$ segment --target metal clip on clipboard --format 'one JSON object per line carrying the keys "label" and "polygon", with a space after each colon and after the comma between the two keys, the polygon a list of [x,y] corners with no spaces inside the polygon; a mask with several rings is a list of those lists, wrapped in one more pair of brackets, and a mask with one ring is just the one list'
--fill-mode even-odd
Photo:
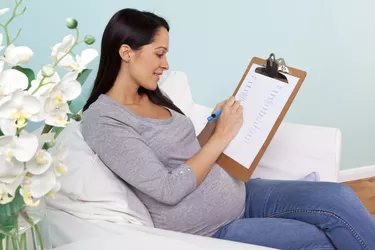
{"label": "metal clip on clipboard", "polygon": [[288,83],[288,81],[287,77],[283,74],[281,73],[289,74],[289,70],[283,58],[275,59],[275,56],[272,52],[267,60],[266,59],[266,64],[261,67],[255,68],[255,72],[278,80],[283,82]]}

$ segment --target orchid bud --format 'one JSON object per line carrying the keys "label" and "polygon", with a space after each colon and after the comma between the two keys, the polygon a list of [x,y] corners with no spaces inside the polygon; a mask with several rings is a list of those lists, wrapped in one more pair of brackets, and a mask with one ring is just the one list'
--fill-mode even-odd
{"label": "orchid bud", "polygon": [[79,114],[77,114],[72,117],[75,121],[77,121],[78,122],[82,120],[82,116]]}
{"label": "orchid bud", "polygon": [[84,39],[85,43],[89,45],[91,45],[95,42],[95,38],[94,37],[90,35],[86,35]]}
{"label": "orchid bud", "polygon": [[42,75],[45,77],[50,77],[54,75],[55,71],[54,67],[51,66],[53,65],[45,65],[44,67],[43,65],[42,71]]}
{"label": "orchid bud", "polygon": [[76,19],[71,18],[67,18],[66,21],[66,26],[70,29],[76,29],[78,25],[78,23]]}
{"label": "orchid bud", "polygon": [[56,144],[57,143],[56,139],[54,139],[51,141],[46,143],[47,148],[50,149],[48,148],[53,148]]}

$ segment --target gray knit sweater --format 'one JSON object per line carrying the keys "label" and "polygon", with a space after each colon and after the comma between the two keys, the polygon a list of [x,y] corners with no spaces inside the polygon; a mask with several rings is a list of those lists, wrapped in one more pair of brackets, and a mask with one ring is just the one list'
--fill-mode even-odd
{"label": "gray knit sweater", "polygon": [[205,179],[200,185],[196,187],[196,178],[190,166],[184,163],[201,149],[196,136],[193,124],[189,118],[170,109],[171,118],[163,119],[144,118],[135,114],[125,107],[106,95],[101,95],[83,114],[83,126],[82,130],[84,138],[89,145],[105,164],[109,168],[129,185],[149,211],[156,228],[171,230],[194,234],[211,236],[222,226],[243,216],[245,204],[245,189],[244,184],[231,176],[221,168],[215,164]]}

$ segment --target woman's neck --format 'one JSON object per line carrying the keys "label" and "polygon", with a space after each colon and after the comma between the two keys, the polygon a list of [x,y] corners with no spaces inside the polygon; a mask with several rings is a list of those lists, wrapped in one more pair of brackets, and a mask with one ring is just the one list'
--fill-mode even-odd
{"label": "woman's neck", "polygon": [[120,103],[124,105],[140,105],[144,100],[145,95],[141,95],[138,93],[139,85],[127,74],[121,73],[121,70],[115,81],[113,86],[106,94],[114,99]]}

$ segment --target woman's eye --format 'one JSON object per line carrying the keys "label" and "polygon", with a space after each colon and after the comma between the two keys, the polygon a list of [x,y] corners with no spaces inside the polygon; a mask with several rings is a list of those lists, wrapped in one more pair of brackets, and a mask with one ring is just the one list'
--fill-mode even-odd
{"label": "woman's eye", "polygon": [[164,55],[162,54],[157,54],[158,57],[162,57]]}

